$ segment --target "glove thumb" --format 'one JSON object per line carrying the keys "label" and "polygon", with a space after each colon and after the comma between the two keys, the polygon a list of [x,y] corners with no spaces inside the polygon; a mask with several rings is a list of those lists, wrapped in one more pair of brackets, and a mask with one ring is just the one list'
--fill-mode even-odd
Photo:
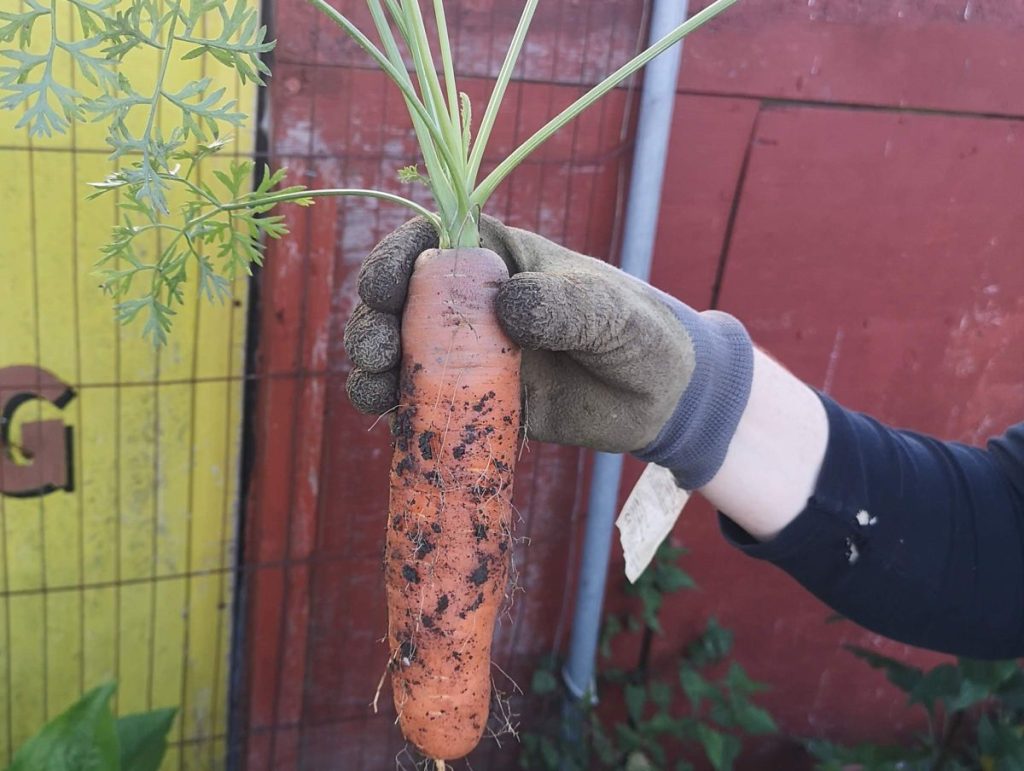
{"label": "glove thumb", "polygon": [[602,276],[587,272],[557,274],[536,272],[522,272],[513,276],[500,287],[496,301],[496,309],[499,320],[507,333],[515,342],[527,349],[599,354],[619,348],[624,341],[630,318],[636,317],[631,306],[644,300],[614,286]]}

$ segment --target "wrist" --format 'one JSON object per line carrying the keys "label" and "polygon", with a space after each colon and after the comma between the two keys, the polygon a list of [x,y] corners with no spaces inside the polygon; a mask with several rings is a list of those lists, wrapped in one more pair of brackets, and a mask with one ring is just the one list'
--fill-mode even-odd
{"label": "wrist", "polygon": [[754,365],[754,349],[749,336],[742,324],[732,316],[718,311],[698,312],[671,297],[662,294],[662,300],[673,312],[692,344],[694,361],[692,375],[673,412],[652,442],[634,454],[640,459],[666,467],[672,471],[681,488],[692,490],[702,487],[713,478],[723,464],[730,444],[749,399]]}
{"label": "wrist", "polygon": [[704,497],[750,535],[761,541],[771,540],[804,510],[815,489],[829,440],[829,420],[820,396],[765,353],[758,350],[755,354],[755,370],[750,397],[723,465],[715,476],[701,491]]}

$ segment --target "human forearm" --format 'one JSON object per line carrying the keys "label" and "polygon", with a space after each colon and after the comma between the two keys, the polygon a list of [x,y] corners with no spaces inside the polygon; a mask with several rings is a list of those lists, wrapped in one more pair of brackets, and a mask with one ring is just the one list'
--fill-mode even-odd
{"label": "human forearm", "polygon": [[734,521],[759,540],[770,540],[796,517],[805,506],[812,492],[823,460],[828,439],[828,422],[820,399],[810,388],[762,351],[755,349],[753,378],[749,398],[721,467],[716,475],[700,491],[716,508],[727,513]]}
{"label": "human forearm", "polygon": [[[758,507],[753,497],[775,506],[786,500],[743,459],[760,451],[767,475],[797,474],[793,484],[815,464],[791,463],[779,458],[785,448],[817,446],[790,442],[799,432],[782,431],[782,439],[752,439],[739,431],[723,471],[712,487],[727,483],[741,492],[710,491],[721,512],[723,533],[737,547],[784,570],[824,602],[849,619],[893,639],[941,651],[979,658],[1006,658],[1024,655],[1024,503],[992,452],[891,428],[810,392],[823,406],[828,431],[824,454],[801,510],[790,517],[791,501],[759,517],[750,513]],[[758,402],[753,401],[749,422],[767,429],[771,418],[758,418]],[[778,391],[755,387],[751,399]]]}
{"label": "human forearm", "polygon": [[[725,536],[749,555],[772,562],[846,617],[896,639],[970,656],[1024,655],[1024,437],[1019,429],[987,452],[895,430],[844,409],[816,393],[754,347],[739,321],[719,313],[698,312],[609,266],[486,217],[480,222],[485,245],[500,254],[513,276],[500,287],[495,310],[507,334],[523,348],[524,431],[531,439],[580,445],[611,452],[627,451],[671,469],[680,486],[699,490],[722,511]],[[399,323],[409,278],[420,252],[437,240],[428,223],[414,221],[386,238],[365,261],[358,284],[362,303],[348,323],[344,342],[354,362],[347,388],[355,406],[382,415],[398,404]]]}

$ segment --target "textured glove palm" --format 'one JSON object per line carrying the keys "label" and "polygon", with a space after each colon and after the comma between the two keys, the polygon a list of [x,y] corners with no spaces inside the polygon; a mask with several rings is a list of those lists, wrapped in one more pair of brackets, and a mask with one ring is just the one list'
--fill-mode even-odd
{"label": "textured glove palm", "polygon": [[[700,314],[646,284],[601,261],[572,252],[530,232],[508,227],[486,216],[481,223],[482,243],[503,257],[512,277],[499,289],[496,312],[508,335],[523,348],[522,372],[525,426],[530,438],[615,452],[631,452],[674,469],[681,484],[696,487],[718,468],[749,390],[750,344],[738,322],[723,314]],[[360,302],[345,329],[345,347],[354,365],[346,386],[352,403],[363,412],[382,414],[396,405],[400,356],[400,316],[414,262],[420,251],[437,246],[437,235],[427,222],[417,218],[386,237],[365,260],[359,276]],[[727,372],[734,393],[728,394],[724,438],[693,437],[699,419],[719,424],[722,398],[711,391]],[[689,459],[693,445],[710,445],[713,458]],[[702,384],[698,395],[689,387],[697,380]],[[691,425],[679,425],[678,416]]]}

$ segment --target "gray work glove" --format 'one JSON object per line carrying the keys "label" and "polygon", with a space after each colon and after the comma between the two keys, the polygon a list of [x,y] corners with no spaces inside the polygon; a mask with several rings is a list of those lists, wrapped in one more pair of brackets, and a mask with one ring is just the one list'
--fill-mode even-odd
{"label": "gray work glove", "polygon": [[[496,252],[507,264],[511,277],[499,290],[496,303],[497,316],[508,335],[522,347],[523,419],[530,439],[589,447],[610,452],[628,452],[672,469],[682,488],[695,489],[706,483],[719,468],[748,397],[753,363],[753,348],[743,327],[733,317],[713,311],[698,313],[673,298],[603,262],[572,252],[528,231],[508,227],[490,217],[481,218],[481,245]],[[369,254],[360,271],[358,289],[361,299],[346,326],[344,344],[354,366],[346,385],[350,399],[359,411],[380,415],[396,406],[400,356],[400,317],[414,260],[423,250],[437,246],[437,233],[424,219],[412,220],[388,236]]]}

